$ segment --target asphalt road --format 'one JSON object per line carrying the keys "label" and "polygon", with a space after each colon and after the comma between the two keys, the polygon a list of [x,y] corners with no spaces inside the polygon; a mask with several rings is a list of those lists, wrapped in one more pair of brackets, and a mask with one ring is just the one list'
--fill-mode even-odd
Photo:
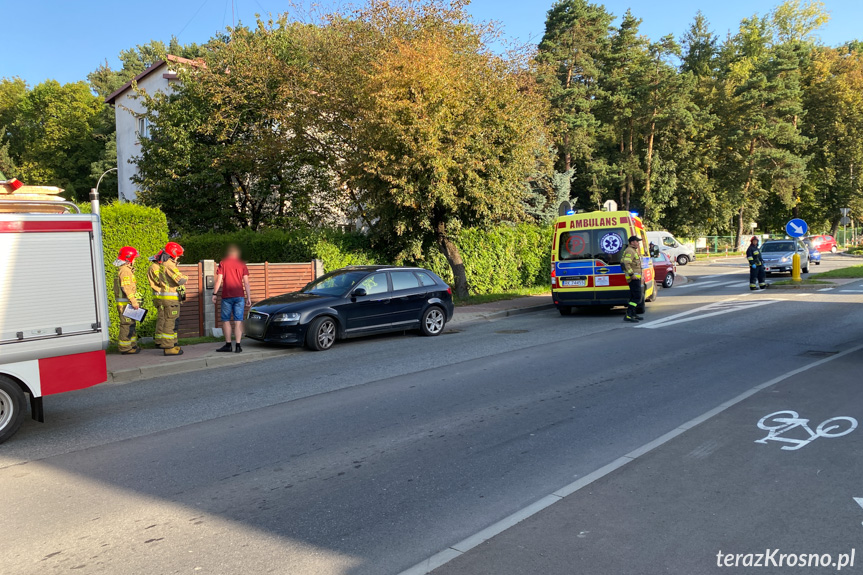
{"label": "asphalt road", "polygon": [[[694,282],[663,291],[638,328],[622,323],[622,311],[559,316],[555,310],[463,326],[437,338],[391,336],[346,342],[325,353],[305,353],[229,368],[120,385],[103,386],[47,399],[48,424],[26,423],[16,437],[0,447],[0,486],[7,495],[0,519],[0,564],[5,575],[72,569],[79,573],[199,573],[396,574],[756,385],[812,361],[813,354],[841,350],[863,340],[863,281],[827,292],[748,291],[745,267],[725,263],[681,268]],[[832,255],[816,271],[859,262]]]}

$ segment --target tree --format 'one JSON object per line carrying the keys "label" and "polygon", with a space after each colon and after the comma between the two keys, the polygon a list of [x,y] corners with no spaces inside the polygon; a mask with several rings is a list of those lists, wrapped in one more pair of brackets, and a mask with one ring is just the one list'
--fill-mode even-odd
{"label": "tree", "polygon": [[142,202],[162,207],[175,229],[194,231],[239,227],[253,229],[296,221],[315,222],[328,207],[327,194],[333,187],[323,158],[312,149],[307,135],[316,131],[306,123],[307,115],[303,113],[308,86],[302,25],[287,25],[283,19],[271,26],[261,23],[254,29],[237,27],[229,38],[211,42],[202,65],[187,66],[180,72],[180,80],[174,92],[149,95],[142,93],[151,123],[151,138],[143,140],[135,181],[140,185]]}
{"label": "tree", "polygon": [[342,183],[357,197],[379,241],[387,241],[399,259],[419,258],[430,245],[437,245],[453,270],[456,295],[467,298],[468,288],[463,261],[453,238],[460,228],[522,218],[523,185],[547,151],[543,98],[527,70],[490,52],[483,44],[483,35],[490,31],[471,22],[461,2],[394,3],[373,1],[353,17],[332,19],[318,55],[322,59],[321,94],[322,116],[334,119],[326,131],[348,154],[340,154],[337,170]]}
{"label": "tree", "polygon": [[863,188],[860,175],[863,168],[863,54],[856,50],[823,48],[815,50],[806,74],[805,93],[806,121],[804,131],[807,136],[817,141],[809,167],[807,192],[810,196],[802,206],[802,214],[811,225],[824,225],[834,236],[838,227],[840,208],[853,207],[855,219],[863,216],[859,205]]}
{"label": "tree", "polygon": [[21,180],[34,185],[53,185],[63,187],[72,199],[83,199],[94,182],[90,179],[91,164],[100,157],[101,145],[93,135],[102,105],[100,99],[92,94],[86,83],[79,82],[62,85],[55,81],[49,80],[36,86],[19,99],[14,109],[14,118],[8,126],[8,153],[16,165],[15,173]]}
{"label": "tree", "polygon": [[563,173],[573,169],[574,162],[584,165],[593,155],[600,125],[594,111],[604,94],[600,87],[601,59],[609,44],[609,35],[612,16],[603,6],[589,3],[585,0],[558,0],[548,12],[545,25],[545,33],[539,45],[536,59],[539,64],[538,80],[547,92],[551,105],[551,121],[558,153],[558,167]]}

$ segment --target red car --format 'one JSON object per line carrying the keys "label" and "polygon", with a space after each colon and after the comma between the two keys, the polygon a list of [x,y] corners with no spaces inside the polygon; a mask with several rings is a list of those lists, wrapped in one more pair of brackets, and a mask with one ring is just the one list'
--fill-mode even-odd
{"label": "red car", "polygon": [[677,270],[677,265],[675,261],[670,260],[666,254],[660,252],[657,256],[653,258],[654,271],[656,280],[665,288],[670,288],[673,286]]}
{"label": "red car", "polygon": [[837,243],[834,237],[830,235],[815,235],[809,237],[812,245],[818,252],[827,252],[836,253],[838,249]]}

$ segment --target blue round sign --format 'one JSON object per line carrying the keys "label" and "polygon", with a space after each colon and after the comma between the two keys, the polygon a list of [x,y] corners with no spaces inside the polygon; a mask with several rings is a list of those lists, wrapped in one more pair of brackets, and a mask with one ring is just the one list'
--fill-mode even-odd
{"label": "blue round sign", "polygon": [[808,231],[808,227],[807,223],[803,220],[798,218],[794,218],[787,223],[785,228],[787,235],[793,238],[798,238],[804,236]]}

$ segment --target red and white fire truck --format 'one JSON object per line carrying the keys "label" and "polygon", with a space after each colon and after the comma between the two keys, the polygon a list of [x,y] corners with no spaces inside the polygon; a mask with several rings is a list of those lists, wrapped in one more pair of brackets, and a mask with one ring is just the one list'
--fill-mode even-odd
{"label": "red and white fire truck", "polygon": [[91,193],[92,214],[82,214],[74,203],[63,201],[55,188],[24,186],[17,180],[0,180],[0,443],[16,433],[25,418],[28,396],[33,419],[43,422],[43,397],[96,385],[107,380],[106,355],[108,340],[108,310],[98,196]]}

